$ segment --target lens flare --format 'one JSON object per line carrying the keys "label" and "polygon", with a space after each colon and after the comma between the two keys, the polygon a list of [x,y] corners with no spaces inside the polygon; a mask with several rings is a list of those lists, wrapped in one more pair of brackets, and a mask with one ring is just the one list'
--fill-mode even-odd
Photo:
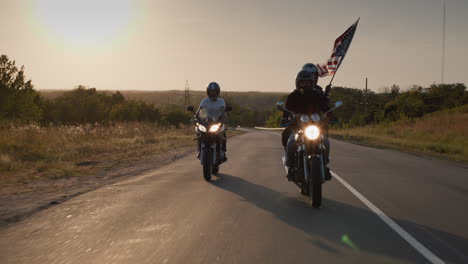
{"label": "lens flare", "polygon": [[70,45],[83,46],[98,45],[112,40],[126,33],[133,19],[136,7],[136,3],[131,0],[102,0],[98,1],[92,0],[33,0],[33,6],[34,12],[42,29],[46,31],[53,38],[63,41]]}
{"label": "lens flare", "polygon": [[341,239],[341,242],[345,244],[351,248],[356,251],[359,251],[359,249],[351,240],[347,234],[344,234]]}

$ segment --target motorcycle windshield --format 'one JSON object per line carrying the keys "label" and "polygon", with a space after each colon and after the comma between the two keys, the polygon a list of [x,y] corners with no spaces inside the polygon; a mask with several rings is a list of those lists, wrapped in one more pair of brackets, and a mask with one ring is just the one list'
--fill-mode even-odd
{"label": "motorcycle windshield", "polygon": [[208,122],[211,121],[218,121],[219,117],[220,118],[224,111],[224,107],[214,108],[216,107],[209,107],[205,108],[201,108],[199,112],[198,113],[199,118]]}

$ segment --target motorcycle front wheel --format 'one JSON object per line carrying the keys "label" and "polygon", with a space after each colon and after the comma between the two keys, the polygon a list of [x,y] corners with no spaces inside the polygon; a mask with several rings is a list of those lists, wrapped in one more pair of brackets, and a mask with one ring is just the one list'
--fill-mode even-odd
{"label": "motorcycle front wheel", "polygon": [[210,181],[211,179],[213,168],[213,161],[212,163],[213,158],[212,156],[213,152],[211,148],[206,148],[205,151],[205,153],[203,165],[203,174],[204,178],[206,181]]}
{"label": "motorcycle front wheel", "polygon": [[322,200],[322,189],[321,170],[321,166],[322,166],[320,158],[314,157],[310,160],[310,169],[309,192],[311,202],[311,206],[314,208],[318,208],[321,206]]}

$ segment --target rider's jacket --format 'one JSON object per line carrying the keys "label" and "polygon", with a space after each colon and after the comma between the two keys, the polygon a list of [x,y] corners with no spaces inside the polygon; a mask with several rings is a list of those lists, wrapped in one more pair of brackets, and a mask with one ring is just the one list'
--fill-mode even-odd
{"label": "rider's jacket", "polygon": [[[302,94],[296,89],[295,91],[288,95],[285,106],[285,108],[296,114],[305,114],[310,115],[314,113],[326,112],[330,109],[329,105],[329,99],[325,96],[321,87],[317,85],[314,89],[304,91],[304,94]],[[283,112],[283,117],[281,121],[282,124],[287,123],[290,116],[289,112]]]}
{"label": "rider's jacket", "polygon": [[220,119],[221,115],[224,113],[226,105],[224,100],[222,98],[218,98],[214,101],[208,98],[204,98],[201,102],[197,111],[198,115],[204,115],[204,117],[212,120],[216,120]]}
{"label": "rider's jacket", "polygon": [[[290,111],[296,114],[305,114],[310,115],[316,113],[325,112],[331,109],[328,105],[329,101],[327,97],[323,93],[322,87],[317,85],[314,89],[304,91],[304,94],[301,94],[297,89],[293,92],[289,94],[287,99],[285,107]],[[283,112],[283,118],[280,123],[285,123],[290,116],[289,112]]]}

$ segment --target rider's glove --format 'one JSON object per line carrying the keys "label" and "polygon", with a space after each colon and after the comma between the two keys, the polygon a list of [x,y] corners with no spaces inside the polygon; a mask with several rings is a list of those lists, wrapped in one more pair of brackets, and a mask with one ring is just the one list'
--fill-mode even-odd
{"label": "rider's glove", "polygon": [[332,88],[331,84],[330,84],[326,86],[325,92],[324,96],[325,94],[325,97],[328,97],[331,90],[331,86]]}

